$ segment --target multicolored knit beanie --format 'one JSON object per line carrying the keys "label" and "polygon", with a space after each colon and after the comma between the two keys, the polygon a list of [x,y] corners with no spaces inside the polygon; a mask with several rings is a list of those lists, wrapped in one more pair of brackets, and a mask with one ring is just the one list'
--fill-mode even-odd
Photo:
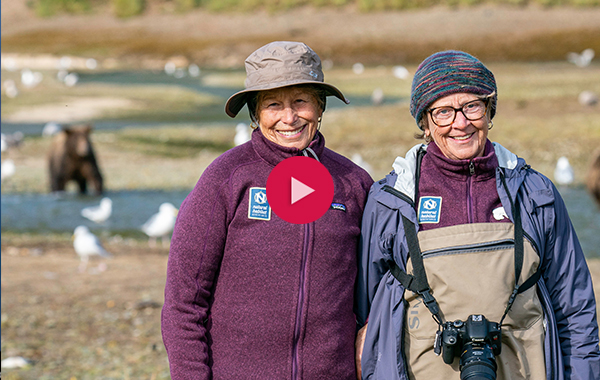
{"label": "multicolored knit beanie", "polygon": [[418,125],[425,111],[432,103],[441,98],[454,93],[471,93],[479,95],[488,95],[492,94],[490,115],[492,119],[495,113],[497,98],[497,88],[494,76],[478,59],[467,53],[460,51],[449,50],[433,54],[424,60],[417,69],[412,82],[410,111]]}

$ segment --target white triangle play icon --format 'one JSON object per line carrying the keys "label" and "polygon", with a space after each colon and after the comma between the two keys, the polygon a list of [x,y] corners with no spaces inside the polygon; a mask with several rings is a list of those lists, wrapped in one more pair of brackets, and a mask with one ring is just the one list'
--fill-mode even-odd
{"label": "white triangle play icon", "polygon": [[316,191],[293,177],[291,177],[291,205],[298,201],[302,199],[308,195]]}

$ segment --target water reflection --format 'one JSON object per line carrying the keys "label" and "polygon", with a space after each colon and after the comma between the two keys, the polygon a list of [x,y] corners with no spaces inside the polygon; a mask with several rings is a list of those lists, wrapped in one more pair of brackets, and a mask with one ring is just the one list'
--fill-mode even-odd
{"label": "water reflection", "polygon": [[561,187],[559,190],[566,204],[569,214],[578,236],[583,250],[587,257],[600,257],[600,210],[584,187]]}
{"label": "water reflection", "polygon": [[[105,84],[121,85],[154,86],[161,85],[178,86],[222,99],[218,106],[211,104],[199,107],[190,113],[139,114],[133,119],[105,119],[92,121],[96,130],[119,129],[125,127],[155,127],[185,123],[197,123],[203,125],[210,123],[231,123],[232,127],[241,121],[247,121],[248,117],[247,113],[242,112],[234,119],[229,118],[225,113],[223,107],[227,98],[243,87],[243,83],[238,86],[218,86],[204,83],[202,78],[187,76],[179,78],[167,74],[163,71],[136,70],[134,71],[86,72],[79,73],[78,85],[98,83]],[[3,133],[12,133],[19,131],[27,135],[41,135],[45,123],[17,123],[2,121],[1,128]],[[357,96],[346,94],[350,101],[349,107],[363,106],[371,106],[371,96]],[[341,107],[348,107],[339,101],[332,101],[327,104],[327,109],[333,109]],[[393,103],[403,100],[397,97],[386,96],[385,103]],[[214,71],[210,70],[206,72],[210,75]],[[222,74],[219,70],[213,73]]]}
{"label": "water reflection", "polygon": [[170,202],[178,208],[190,190],[162,191],[151,191],[121,191],[107,192],[103,195],[112,199],[112,213],[109,219],[100,225],[80,216],[81,210],[86,207],[98,205],[101,197],[82,196],[72,193],[61,196],[50,194],[3,194],[1,198],[1,219],[2,231],[29,232],[43,233],[48,232],[72,232],[77,225],[87,225],[91,231],[99,231],[130,236],[145,236],[140,229],[141,225],[157,212],[161,203]]}
{"label": "water reflection", "polygon": [[[156,213],[160,204],[164,202],[172,202],[178,209],[190,190],[156,191],[120,191],[108,192],[104,194],[113,200],[113,213],[105,224],[99,225],[84,218],[79,214],[82,208],[99,204],[100,197],[90,197],[68,194],[62,197],[57,197],[51,194],[3,194],[1,198],[1,219],[2,231],[29,232],[72,232],[76,226],[83,224],[88,226],[93,231],[131,236],[146,236],[138,229],[152,214]],[[600,211],[583,187],[560,188],[583,249],[587,257],[600,257]]]}

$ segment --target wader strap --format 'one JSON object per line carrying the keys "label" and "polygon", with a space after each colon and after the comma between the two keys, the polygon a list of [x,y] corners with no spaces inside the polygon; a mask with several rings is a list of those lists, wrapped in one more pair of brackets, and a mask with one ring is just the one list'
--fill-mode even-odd
{"label": "wader strap", "polygon": [[518,283],[522,269],[524,253],[524,236],[521,219],[520,209],[512,200],[505,181],[504,174],[501,178],[509,199],[514,219],[514,236],[515,250],[514,254],[515,276],[515,286],[511,295],[504,313],[499,323],[501,325],[512,306],[517,295],[525,291],[537,283],[541,274],[540,266],[539,265],[535,273],[519,286]]}
{"label": "wader strap", "polygon": [[431,290],[428,283],[421,252],[416,233],[416,225],[403,215],[402,219],[408,246],[410,256],[413,266],[414,275],[410,275],[400,269],[393,260],[389,263],[390,267],[390,271],[395,278],[407,289],[417,293],[422,297],[425,305],[431,313],[438,324],[443,323],[439,314],[440,311],[437,302],[431,293]]}

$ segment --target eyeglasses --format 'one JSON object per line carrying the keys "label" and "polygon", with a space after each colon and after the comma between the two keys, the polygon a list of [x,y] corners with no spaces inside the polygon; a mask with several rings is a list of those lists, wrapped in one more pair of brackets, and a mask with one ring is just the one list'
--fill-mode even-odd
{"label": "eyeglasses", "polygon": [[434,123],[440,127],[445,127],[451,125],[455,120],[457,112],[461,112],[468,121],[475,121],[481,119],[487,114],[487,100],[478,99],[465,103],[462,107],[458,108],[447,106],[432,108],[428,110]]}

